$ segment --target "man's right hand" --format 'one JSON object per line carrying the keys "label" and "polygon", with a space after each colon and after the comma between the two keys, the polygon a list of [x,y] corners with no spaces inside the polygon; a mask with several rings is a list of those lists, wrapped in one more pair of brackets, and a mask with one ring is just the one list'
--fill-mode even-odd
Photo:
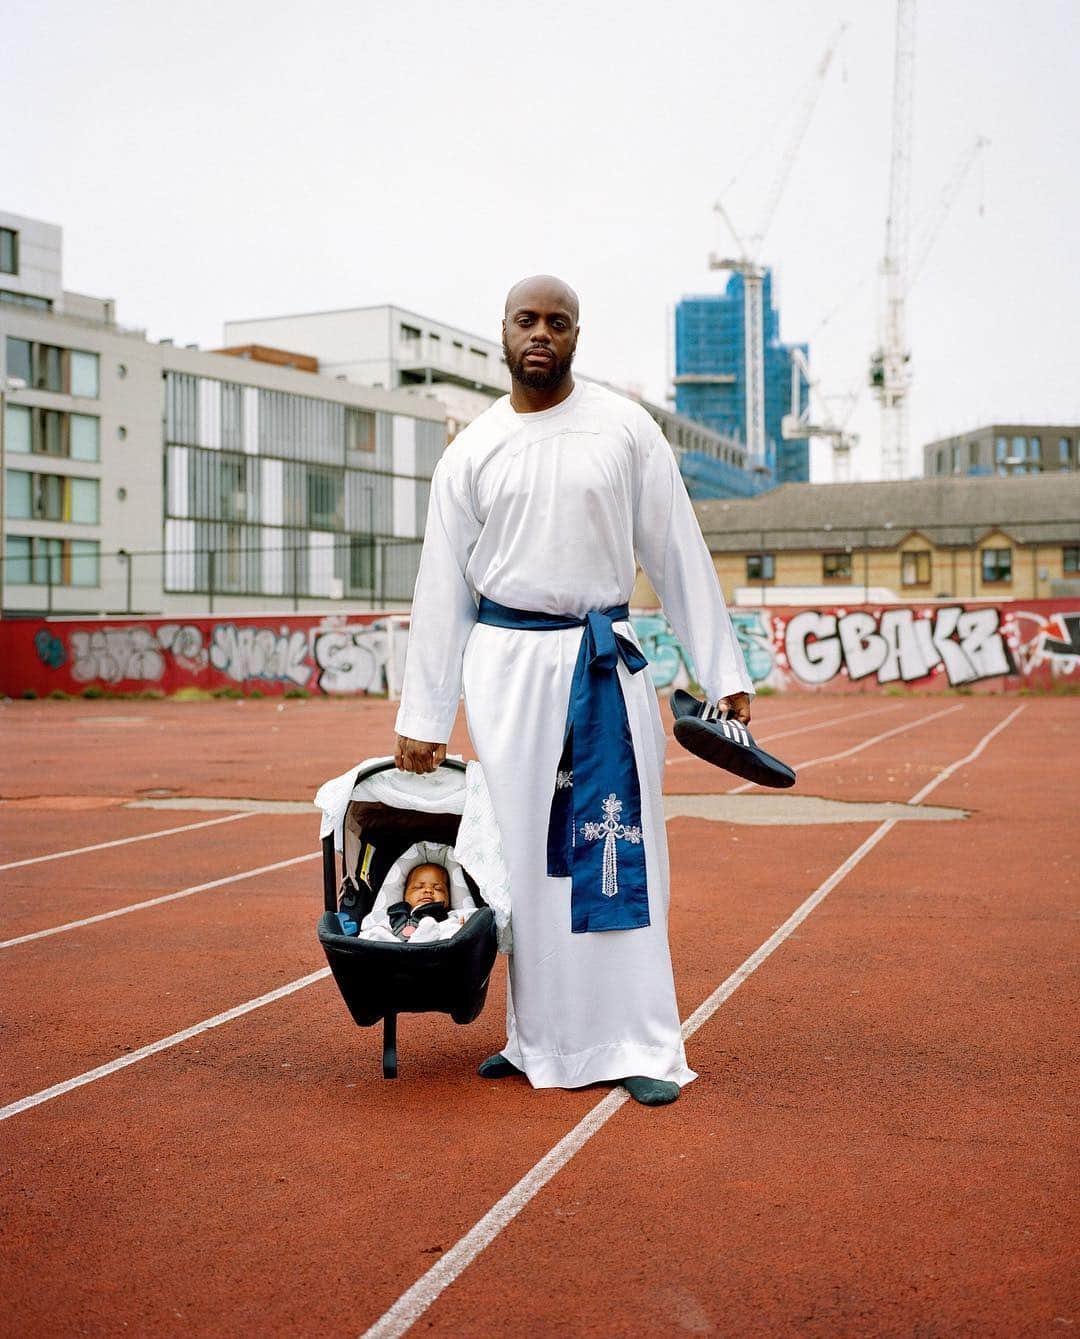
{"label": "man's right hand", "polygon": [[415,740],[397,734],[395,750],[395,766],[400,770],[421,774],[433,772],[446,757],[446,745]]}

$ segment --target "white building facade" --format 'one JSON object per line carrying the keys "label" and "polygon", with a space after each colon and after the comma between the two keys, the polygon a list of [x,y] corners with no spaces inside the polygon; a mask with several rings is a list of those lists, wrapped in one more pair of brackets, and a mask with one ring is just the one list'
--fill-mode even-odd
{"label": "white building facade", "polygon": [[375,605],[407,603],[415,578],[431,474],[446,441],[445,414],[439,403],[287,368],[156,342],[116,325],[113,303],[63,291],[60,230],[57,226],[0,212],[0,555],[0,607],[9,613],[174,613],[217,607],[252,613],[278,607],[312,611],[340,608],[342,601]]}

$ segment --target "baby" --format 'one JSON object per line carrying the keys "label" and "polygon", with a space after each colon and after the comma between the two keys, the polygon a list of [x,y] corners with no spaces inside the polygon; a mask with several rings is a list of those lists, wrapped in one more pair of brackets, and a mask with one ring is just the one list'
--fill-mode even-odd
{"label": "baby", "polygon": [[407,877],[402,901],[390,905],[387,910],[391,929],[399,939],[411,939],[423,920],[429,918],[437,922],[445,921],[450,908],[450,881],[447,869],[439,864],[429,863],[415,866]]}

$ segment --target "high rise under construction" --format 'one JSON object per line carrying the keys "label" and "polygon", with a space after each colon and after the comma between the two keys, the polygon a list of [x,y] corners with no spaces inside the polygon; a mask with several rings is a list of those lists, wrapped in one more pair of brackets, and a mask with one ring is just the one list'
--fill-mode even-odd
{"label": "high rise under construction", "polygon": [[[746,334],[746,290],[743,274],[731,273],[724,294],[686,296],[677,305],[675,323],[675,396],[677,412],[746,442],[747,403]],[[771,270],[763,270],[763,320],[765,464],[776,483],[809,480],[809,439],[782,440],[781,421],[785,415],[799,410],[792,403],[792,352],[796,347],[806,353],[808,346],[783,344],[779,337],[779,315],[773,305]],[[801,377],[800,402],[805,401],[806,385]]]}

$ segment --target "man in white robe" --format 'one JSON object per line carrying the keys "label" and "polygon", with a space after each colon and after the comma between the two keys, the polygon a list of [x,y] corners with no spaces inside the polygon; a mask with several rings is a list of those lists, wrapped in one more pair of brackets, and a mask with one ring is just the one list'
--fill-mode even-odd
{"label": "man in white robe", "polygon": [[[689,650],[705,695],[747,723],[752,688],[711,560],[669,445],[643,407],[595,384],[575,382],[570,370],[578,335],[578,302],[572,290],[555,278],[541,276],[517,284],[508,295],[502,333],[513,389],[455,437],[434,472],[397,725],[397,766],[410,771],[430,771],[444,758],[463,687],[469,731],[491,791],[510,873],[513,937],[509,968],[507,1045],[480,1066],[486,1078],[523,1072],[534,1087],[576,1087],[601,1081],[623,1082],[636,1099],[652,1106],[673,1100],[695,1074],[687,1065],[680,1030],[667,935],[669,876],[662,799],[665,736],[650,675],[616,665],[630,730],[640,801],[649,922],[636,928],[574,933],[571,927],[571,878],[548,876],[548,831],[582,626],[540,631],[477,622],[480,597],[517,611],[576,617],[626,604],[634,588],[638,558],[682,644]],[[630,622],[616,621],[613,631],[634,642]],[[626,858],[627,842],[612,845],[616,859]]]}

